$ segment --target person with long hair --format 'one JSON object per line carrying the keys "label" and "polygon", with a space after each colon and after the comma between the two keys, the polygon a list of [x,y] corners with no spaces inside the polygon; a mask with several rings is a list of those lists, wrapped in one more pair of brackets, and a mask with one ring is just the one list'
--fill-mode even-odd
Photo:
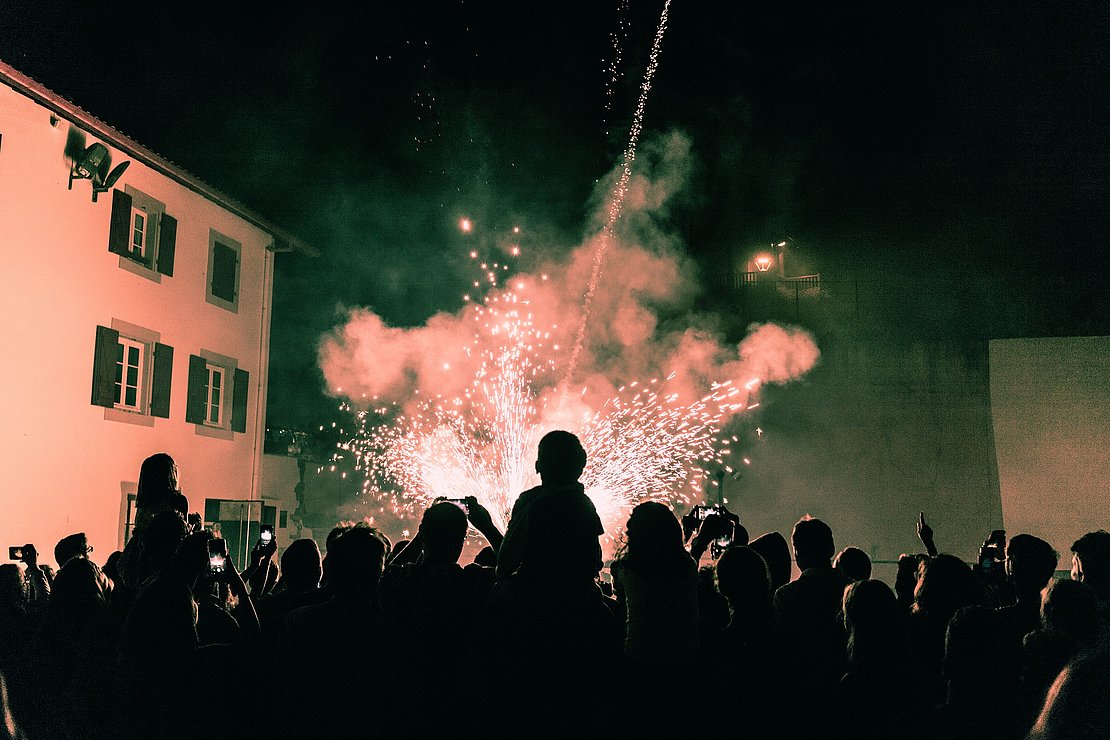
{"label": "person with long hair", "polygon": [[680,521],[666,504],[651,501],[638,504],[632,511],[626,525],[625,538],[611,566],[615,591],[625,604],[626,618],[624,655],[635,664],[681,667],[695,660],[699,647],[697,594],[698,584],[697,565],[684,546]]}

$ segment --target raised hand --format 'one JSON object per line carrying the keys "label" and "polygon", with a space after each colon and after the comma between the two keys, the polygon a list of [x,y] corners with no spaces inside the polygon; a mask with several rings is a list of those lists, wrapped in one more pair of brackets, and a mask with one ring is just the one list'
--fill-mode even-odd
{"label": "raised hand", "polygon": [[927,554],[931,557],[937,555],[937,550],[934,543],[932,528],[926,523],[923,510],[919,515],[917,523],[917,534],[922,543],[925,547]]}

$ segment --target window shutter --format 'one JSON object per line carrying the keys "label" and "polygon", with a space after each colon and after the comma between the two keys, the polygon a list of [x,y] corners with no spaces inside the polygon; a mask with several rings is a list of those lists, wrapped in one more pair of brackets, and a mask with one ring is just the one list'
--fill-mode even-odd
{"label": "window shutter", "polygon": [[130,251],[132,196],[120,190],[114,189],[113,196],[108,248],[110,252],[122,255],[128,255]]}
{"label": "window shutter", "polygon": [[200,424],[204,422],[205,414],[207,379],[206,360],[200,356],[190,355],[189,365],[186,413],[186,422]]}
{"label": "window shutter", "polygon": [[233,388],[233,401],[231,421],[231,428],[233,432],[245,432],[246,427],[247,405],[249,385],[249,372],[237,368],[234,373]]}
{"label": "window shutter", "polygon": [[154,347],[152,388],[150,406],[150,415],[163,418],[168,418],[170,414],[170,399],[173,351],[173,347],[155,342]]}
{"label": "window shutter", "polygon": [[117,355],[119,344],[119,332],[107,327],[97,326],[94,354],[94,360],[91,404],[110,408],[113,407],[115,394],[114,383]]}
{"label": "window shutter", "polygon": [[157,253],[157,263],[156,268],[158,272],[167,276],[173,276],[177,223],[177,219],[163,212],[160,217],[159,239]]}

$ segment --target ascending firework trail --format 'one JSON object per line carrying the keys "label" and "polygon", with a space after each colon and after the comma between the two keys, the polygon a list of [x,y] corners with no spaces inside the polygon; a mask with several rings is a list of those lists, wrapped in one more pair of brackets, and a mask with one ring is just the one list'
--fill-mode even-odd
{"label": "ascending firework trail", "polygon": [[564,389],[569,387],[575,373],[580,352],[584,343],[592,306],[593,299],[616,223],[620,216],[626,195],[639,138],[642,130],[644,113],[654,74],[658,66],[662,40],[667,26],[670,0],[665,1],[653,43],[630,130],[629,143],[624,153],[620,177],[609,202],[606,224],[593,256],[591,274],[583,300],[582,314],[562,385]]}

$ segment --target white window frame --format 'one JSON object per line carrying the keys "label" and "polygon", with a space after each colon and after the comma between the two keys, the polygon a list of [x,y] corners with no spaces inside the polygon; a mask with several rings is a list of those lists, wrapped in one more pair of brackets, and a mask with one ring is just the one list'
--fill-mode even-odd
{"label": "white window frame", "polygon": [[[115,383],[115,402],[113,408],[132,413],[143,414],[146,407],[146,399],[149,393],[149,377],[150,373],[149,362],[150,346],[145,342],[121,335],[118,340],[121,349],[116,364],[119,381]],[[127,382],[128,378],[127,369],[132,366],[129,362],[129,352],[132,348],[137,351],[137,363],[133,366],[136,370],[136,383],[132,386]],[[128,387],[134,387],[135,391],[135,404],[128,404],[126,400]]]}
{"label": "white window frame", "polygon": [[[128,229],[127,249],[128,253],[119,257],[119,267],[160,284],[162,276],[156,269],[161,225],[161,216],[166,210],[165,204],[134,188],[130,185],[126,185],[123,190],[132,198],[131,213]],[[145,222],[143,232],[143,246],[140,253],[134,252],[135,216],[142,213]]]}
{"label": "white window frame", "polygon": [[[132,209],[129,248],[129,254],[145,264],[147,261],[146,256],[149,252],[151,225],[151,215],[144,209],[133,204]],[[141,218],[141,225],[138,224]]]}
{"label": "white window frame", "polygon": [[[228,428],[229,422],[227,411],[228,367],[206,360],[206,368],[208,376],[206,384],[205,415],[204,425],[215,428],[222,429]],[[221,379],[217,390],[213,381],[217,376]],[[212,418],[213,409],[216,413],[216,419]]]}

